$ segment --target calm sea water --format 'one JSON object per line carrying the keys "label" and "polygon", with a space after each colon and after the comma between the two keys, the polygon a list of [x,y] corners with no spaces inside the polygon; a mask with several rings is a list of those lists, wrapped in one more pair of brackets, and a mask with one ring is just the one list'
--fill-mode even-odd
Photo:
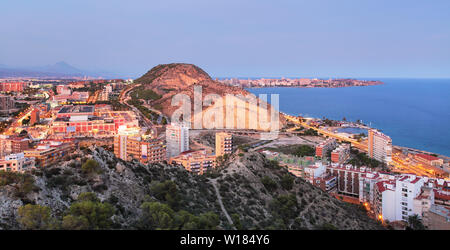
{"label": "calm sea water", "polygon": [[450,156],[450,79],[380,79],[386,84],[374,86],[335,88],[253,88],[248,90],[255,94],[279,94],[280,110],[291,115],[302,115],[308,117],[326,118],[340,120],[344,117],[349,121],[361,120],[366,124],[381,130],[392,138],[393,144],[420,149]]}

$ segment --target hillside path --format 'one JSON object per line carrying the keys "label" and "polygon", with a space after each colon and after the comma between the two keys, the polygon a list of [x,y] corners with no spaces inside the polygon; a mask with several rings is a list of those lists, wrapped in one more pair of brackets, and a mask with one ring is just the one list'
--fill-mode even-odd
{"label": "hillside path", "polygon": [[233,224],[233,222],[231,218],[225,208],[222,201],[222,198],[220,194],[219,190],[217,186],[217,181],[213,179],[209,179],[211,182],[215,190],[216,194],[216,195],[218,199],[219,204],[230,225],[232,226],[235,231],[236,229]]}

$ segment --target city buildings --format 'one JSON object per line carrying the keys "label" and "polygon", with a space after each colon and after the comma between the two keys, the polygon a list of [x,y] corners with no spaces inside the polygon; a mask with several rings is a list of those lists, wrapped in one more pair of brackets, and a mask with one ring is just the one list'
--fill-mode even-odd
{"label": "city buildings", "polygon": [[450,208],[442,206],[436,205],[431,205],[429,210],[423,220],[426,227],[431,230],[450,230]]}
{"label": "city buildings", "polygon": [[128,160],[135,159],[139,161],[144,164],[161,162],[167,160],[166,145],[163,139],[156,139],[146,138],[142,136],[138,135],[127,135],[119,134],[114,137],[114,154],[119,158],[124,160]]}
{"label": "city buildings", "polygon": [[36,166],[42,167],[46,167],[51,165],[61,160],[64,156],[68,155],[73,152],[76,147],[76,142],[64,140],[66,141],[54,140],[46,140],[48,141],[43,141],[36,146],[36,147],[32,149],[26,150],[24,152],[25,157],[34,158],[36,162]]}
{"label": "city buildings", "polygon": [[416,160],[423,164],[429,165],[437,167],[440,167],[444,165],[443,159],[436,157],[431,155],[418,153],[419,154],[415,154],[414,156]]}
{"label": "city buildings", "polygon": [[0,112],[7,112],[9,113],[11,109],[15,108],[15,104],[14,97],[7,95],[0,94]]}
{"label": "city buildings", "polygon": [[216,151],[215,152],[216,156],[222,156],[226,154],[231,154],[233,149],[233,141],[232,134],[231,134],[224,132],[219,132],[215,134],[215,147]]}
{"label": "city buildings", "polygon": [[212,154],[205,149],[193,151],[191,150],[183,152],[177,156],[170,158],[169,162],[172,164],[181,165],[188,171],[200,175],[204,174],[214,168],[215,164],[216,156]]}
{"label": "city buildings", "polygon": [[[51,101],[57,103],[57,104],[76,103],[86,103],[86,102],[89,97],[89,92],[84,92],[76,91],[72,92],[70,89],[70,94],[61,94],[52,96]],[[63,91],[63,93],[68,93],[65,91]]]}
{"label": "city buildings", "polygon": [[334,163],[343,163],[349,158],[350,154],[350,144],[341,144],[340,146],[335,149],[331,152],[331,161]]}
{"label": "city buildings", "polygon": [[25,172],[23,171],[26,171],[35,168],[35,162],[34,158],[26,157],[25,157],[24,153],[18,153],[16,154],[11,154],[1,158],[0,161],[0,171]]}
{"label": "city buildings", "polygon": [[25,137],[16,136],[0,135],[0,157],[3,156],[11,154],[20,153],[29,148],[29,145],[31,141],[29,138]]}
{"label": "city buildings", "polygon": [[30,114],[30,118],[29,125],[31,126],[37,123],[39,123],[40,119],[40,114],[39,109],[33,108],[33,109]]}
{"label": "city buildings", "polygon": [[177,124],[173,123],[170,125],[166,126],[166,136],[167,152],[168,158],[170,158],[176,156],[185,151],[189,150],[189,127],[186,126],[182,124]]}
{"label": "city buildings", "polygon": [[336,146],[336,140],[332,138],[330,138],[322,142],[318,145],[316,147],[316,156],[319,157],[326,157],[327,152],[334,149]]}
{"label": "city buildings", "polygon": [[72,93],[72,92],[71,88],[67,85],[57,85],[56,87],[56,91],[58,95],[71,95]]}
{"label": "city buildings", "polygon": [[391,221],[407,221],[408,217],[416,214],[422,217],[423,209],[417,204],[426,205],[421,202],[415,202],[415,199],[421,199],[423,198],[418,196],[421,194],[425,179],[412,175],[405,174],[395,179],[396,180],[382,181],[377,183],[375,191],[375,201],[374,206],[376,215],[379,219]]}
{"label": "city buildings", "polygon": [[0,82],[0,91],[9,92],[22,92],[28,85],[28,83],[24,82]]}
{"label": "city buildings", "polygon": [[368,156],[381,162],[388,163],[392,162],[392,141],[390,137],[374,129],[369,129],[368,132]]}
{"label": "city buildings", "polygon": [[68,136],[72,137],[77,136],[97,136],[101,137],[106,136],[113,136],[117,134],[119,127],[124,126],[128,128],[138,128],[139,124],[138,120],[134,112],[130,111],[111,111],[109,106],[105,108],[100,108],[97,112],[94,106],[85,106],[80,105],[76,106],[65,106],[60,109],[52,123],[51,127],[53,134],[67,137]]}

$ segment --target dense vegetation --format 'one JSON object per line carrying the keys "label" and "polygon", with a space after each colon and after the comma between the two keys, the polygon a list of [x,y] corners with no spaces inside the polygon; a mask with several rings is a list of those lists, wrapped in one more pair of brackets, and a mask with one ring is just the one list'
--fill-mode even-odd
{"label": "dense vegetation", "polygon": [[353,155],[353,159],[351,159],[348,163],[358,167],[362,166],[366,166],[372,168],[374,168],[383,167],[385,164],[375,159],[369,158],[367,154],[365,153],[359,152],[358,150],[352,149],[351,150],[351,154]]}

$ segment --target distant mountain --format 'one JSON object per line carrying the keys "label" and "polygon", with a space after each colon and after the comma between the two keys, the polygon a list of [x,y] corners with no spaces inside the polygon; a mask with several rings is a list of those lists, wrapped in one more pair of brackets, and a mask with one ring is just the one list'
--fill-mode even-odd
{"label": "distant mountain", "polygon": [[79,69],[65,62],[61,61],[54,64],[44,66],[28,67],[14,67],[2,64],[0,64],[0,78],[19,77],[26,77],[49,78],[55,78],[80,77],[87,76],[91,77],[114,78],[123,78],[123,75],[116,73],[104,71],[100,72],[94,72],[86,70]]}
{"label": "distant mountain", "polygon": [[43,66],[39,67],[29,68],[34,71],[41,72],[54,73],[61,74],[78,76],[82,76],[86,74],[86,72],[82,70],[76,68],[72,66],[65,62],[61,61],[62,62],[57,62],[56,64]]}

